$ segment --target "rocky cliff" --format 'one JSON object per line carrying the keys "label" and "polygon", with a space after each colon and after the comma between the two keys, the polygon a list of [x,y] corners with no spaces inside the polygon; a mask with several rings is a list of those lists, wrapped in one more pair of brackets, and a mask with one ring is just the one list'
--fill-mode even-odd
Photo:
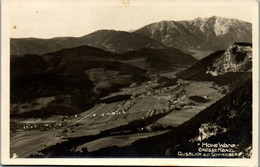
{"label": "rocky cliff", "polygon": [[252,70],[252,46],[251,44],[243,43],[236,43],[234,44],[229,46],[223,55],[218,58],[216,58],[212,66],[213,67],[208,67],[208,70],[205,72],[211,74],[212,76],[216,76],[229,72],[247,72]]}

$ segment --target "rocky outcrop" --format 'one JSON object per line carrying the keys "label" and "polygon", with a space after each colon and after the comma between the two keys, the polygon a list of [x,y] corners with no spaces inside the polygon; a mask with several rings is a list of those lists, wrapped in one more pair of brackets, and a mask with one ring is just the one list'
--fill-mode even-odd
{"label": "rocky outcrop", "polygon": [[252,73],[252,44],[248,43],[243,43],[234,43],[229,46],[226,50],[220,51],[215,52],[206,57],[202,59],[194,65],[176,74],[177,77],[188,80],[205,81],[213,81],[217,84],[222,85],[227,85],[231,88],[235,87],[241,84],[247,78],[251,78]]}
{"label": "rocky outcrop", "polygon": [[201,127],[199,129],[199,135],[192,139],[190,139],[190,142],[200,142],[213,136],[215,136],[219,134],[224,133],[228,130],[227,129],[220,126],[215,123],[208,122],[208,123],[201,124]]}
{"label": "rocky outcrop", "polygon": [[208,73],[212,75],[212,76],[216,76],[229,72],[246,72],[251,71],[252,67],[252,46],[251,44],[243,43],[236,43],[234,44],[229,46],[223,55],[216,59],[215,60],[212,66],[207,68],[206,74]]}

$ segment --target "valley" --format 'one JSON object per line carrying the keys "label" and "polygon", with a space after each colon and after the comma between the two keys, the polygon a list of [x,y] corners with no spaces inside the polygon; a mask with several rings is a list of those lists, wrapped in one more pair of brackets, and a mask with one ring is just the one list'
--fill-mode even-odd
{"label": "valley", "polygon": [[99,30],[81,37],[62,37],[47,39],[28,38],[18,39],[11,39],[10,72],[10,157],[17,158],[25,158],[108,157],[161,157],[166,158],[179,156],[177,151],[196,152],[198,145],[202,142],[219,142],[239,145],[235,158],[247,158],[251,156],[252,148],[252,48],[252,24],[238,20],[213,16],[208,18],[199,18],[188,21],[163,21],[151,24],[131,32],[108,30]]}
{"label": "valley", "polygon": [[[15,119],[11,122],[18,124],[16,128],[11,131],[11,155],[15,154],[22,157],[33,155],[49,147],[55,147],[56,144],[77,138],[99,135],[108,131],[109,134],[81,144],[73,143],[74,150],[66,150],[72,152],[79,152],[82,148],[86,148],[90,151],[96,151],[102,148],[115,145],[122,147],[130,144],[137,140],[166,133],[172,128],[180,125],[190,119],[195,115],[212,104],[218,99],[224,96],[221,92],[227,88],[214,85],[212,82],[194,82],[178,80],[175,85],[158,88],[159,84],[155,81],[149,81],[142,85],[130,88],[123,88],[121,91],[106,98],[110,98],[121,95],[131,95],[128,100],[123,100],[107,103],[101,103],[88,110],[78,114],[70,116],[53,116],[46,119]],[[197,102],[188,98],[197,95],[195,96],[206,97],[210,101],[203,103]],[[32,147],[24,147],[36,140],[35,135],[41,139],[40,145]]]}

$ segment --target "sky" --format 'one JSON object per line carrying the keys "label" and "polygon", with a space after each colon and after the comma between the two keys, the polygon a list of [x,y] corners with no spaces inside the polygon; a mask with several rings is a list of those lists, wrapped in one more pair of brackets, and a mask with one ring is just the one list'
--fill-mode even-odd
{"label": "sky", "polygon": [[252,12],[251,7],[253,0],[212,0],[210,1],[202,0],[191,1],[185,0],[118,0],[38,0],[9,0],[5,2],[9,11],[5,11],[8,15],[10,27],[10,36],[13,38],[34,37],[41,38],[49,38],[67,36],[79,37],[101,29],[110,29],[128,31],[134,30],[142,27],[148,24],[164,20],[173,20],[177,21],[182,20],[191,20],[198,17],[203,17],[218,16],[238,19],[249,22],[252,22]]}

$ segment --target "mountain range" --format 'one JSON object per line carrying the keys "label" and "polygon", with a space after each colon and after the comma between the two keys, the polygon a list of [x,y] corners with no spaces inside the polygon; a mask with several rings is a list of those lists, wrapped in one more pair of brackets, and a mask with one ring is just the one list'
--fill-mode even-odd
{"label": "mountain range", "polygon": [[135,31],[134,33],[141,34],[161,42],[165,45],[169,47],[175,47],[187,51],[193,52],[197,52],[208,51],[213,52],[217,50],[222,50],[232,43],[237,42],[252,42],[252,24],[248,22],[241,21],[241,20],[213,16],[206,18],[197,18],[193,20],[185,21],[163,21],[151,24],[143,27]]}
{"label": "mountain range", "polygon": [[200,59],[217,50],[222,50],[232,43],[239,42],[252,42],[252,24],[244,21],[213,16],[208,18],[199,18],[187,21],[163,21],[150,24],[130,33],[129,32],[110,30],[100,30],[81,37],[61,37],[49,39],[27,38],[11,38],[11,55],[38,54],[43,54],[60,50],[60,49],[69,48],[85,45],[91,46],[115,53],[124,53],[130,51],[138,50],[142,48],[165,49],[163,48],[172,47],[180,49],[194,56],[195,58]]}
{"label": "mountain range", "polygon": [[145,36],[138,34],[121,31],[109,30],[100,30],[81,37],[60,37],[48,39],[28,38],[15,39],[11,39],[11,55],[35,54],[42,54],[57,51],[66,48],[70,48],[85,45],[96,47],[104,50],[116,53],[122,53],[133,50],[136,50],[147,47],[150,48],[159,49],[166,48],[166,46],[160,42]]}

